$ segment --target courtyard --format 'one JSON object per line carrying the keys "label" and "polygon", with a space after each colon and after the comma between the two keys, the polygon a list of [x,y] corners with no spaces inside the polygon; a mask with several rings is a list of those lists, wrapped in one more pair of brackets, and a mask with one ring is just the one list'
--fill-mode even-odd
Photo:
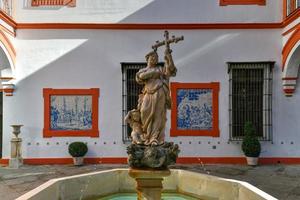
{"label": "courtyard", "polygon": [[[264,165],[255,167],[251,167],[244,165],[203,165],[199,164],[197,165],[175,165],[170,168],[173,169],[181,169],[199,172],[220,177],[245,181],[253,185],[275,197],[281,200],[296,200],[300,199],[300,165]],[[18,169],[11,169],[7,167],[0,167],[0,200],[13,200],[49,180],[55,178],[68,176],[116,168],[127,168],[127,165],[118,165],[98,164],[96,165],[85,165],[80,167],[76,167],[72,165],[25,165]]]}

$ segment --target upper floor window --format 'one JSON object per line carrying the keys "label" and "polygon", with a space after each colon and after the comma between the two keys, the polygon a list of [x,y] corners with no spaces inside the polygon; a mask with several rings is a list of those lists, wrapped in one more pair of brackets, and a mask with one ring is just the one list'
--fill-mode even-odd
{"label": "upper floor window", "polygon": [[34,6],[64,6],[75,7],[76,5],[76,0],[32,0],[31,5]]}
{"label": "upper floor window", "polygon": [[12,0],[0,0],[0,9],[8,15],[11,16],[12,14]]}
{"label": "upper floor window", "polygon": [[220,4],[221,6],[234,5],[266,5],[266,0],[220,0]]}
{"label": "upper floor window", "polygon": [[290,15],[299,8],[300,8],[300,0],[284,0],[284,6],[285,16],[289,16]]}

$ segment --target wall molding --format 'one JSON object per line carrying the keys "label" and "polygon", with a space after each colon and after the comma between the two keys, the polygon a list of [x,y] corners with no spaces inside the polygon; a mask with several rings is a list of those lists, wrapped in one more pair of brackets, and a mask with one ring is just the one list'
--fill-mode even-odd
{"label": "wall molding", "polygon": [[291,52],[293,48],[297,43],[300,39],[300,29],[297,29],[289,38],[285,45],[284,46],[282,50],[282,70],[283,70],[287,60],[288,56]]}
{"label": "wall molding", "polygon": [[266,4],[266,0],[220,0],[220,6],[235,5],[256,5],[265,6]]}
{"label": "wall molding", "polygon": [[0,41],[3,45],[7,51],[8,54],[10,54],[5,56],[9,56],[12,62],[13,62],[13,66],[10,67],[14,68],[15,67],[16,57],[16,52],[13,45],[7,37],[3,32],[3,31],[0,30]]}
{"label": "wall molding", "polygon": [[16,28],[19,29],[102,29],[125,30],[157,30],[164,29],[162,30],[168,29],[172,30],[173,29],[183,29],[181,30],[189,29],[187,30],[196,29],[278,29],[282,28],[282,23],[209,23],[192,23],[184,24],[180,23],[172,24],[126,24],[120,23],[122,24],[88,23],[18,23]]}

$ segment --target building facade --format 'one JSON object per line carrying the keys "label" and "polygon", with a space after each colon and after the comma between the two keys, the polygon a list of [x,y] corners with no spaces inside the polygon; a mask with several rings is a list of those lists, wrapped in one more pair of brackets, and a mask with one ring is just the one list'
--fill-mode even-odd
{"label": "building facade", "polygon": [[[7,163],[10,155],[11,124],[22,124],[22,152],[25,163],[36,164],[69,163],[68,144],[74,141],[85,141],[89,149],[86,161],[92,163],[126,163],[126,148],[128,144],[130,131],[124,122],[125,113],[135,106],[140,89],[133,80],[137,70],[145,66],[145,55],[150,52],[156,41],[164,39],[164,31],[168,30],[171,35],[184,36],[184,41],[177,44],[171,44],[172,54],[177,70],[177,76],[171,79],[171,86],[173,105],[168,114],[165,136],[167,141],[172,141],[179,144],[181,150],[178,163],[245,163],[241,149],[244,122],[250,121],[254,124],[262,145],[261,163],[300,163],[299,137],[300,119],[298,104],[300,97],[297,84],[299,64],[299,46],[300,34],[298,1],[278,0],[206,0],[202,1],[160,0],[112,0],[60,0],[56,1],[34,0],[14,1],[2,0],[0,35],[1,45],[1,77],[3,97],[2,127],[2,156],[1,163]],[[164,48],[158,48],[159,61],[164,62]]]}

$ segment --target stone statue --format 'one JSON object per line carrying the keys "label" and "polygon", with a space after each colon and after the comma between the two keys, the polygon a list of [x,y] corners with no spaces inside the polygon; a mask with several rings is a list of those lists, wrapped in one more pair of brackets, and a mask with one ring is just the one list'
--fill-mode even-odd
{"label": "stone statue", "polygon": [[132,129],[131,136],[133,145],[134,144],[143,144],[145,140],[144,137],[142,129],[141,119],[140,115],[141,115],[139,110],[134,109],[130,111],[129,111],[125,118],[125,122],[129,124]]}
{"label": "stone statue", "polygon": [[[179,151],[178,144],[177,147],[172,147],[173,143],[165,144],[165,128],[167,117],[166,118],[167,109],[171,109],[171,99],[169,85],[169,78],[175,76],[177,71],[172,58],[172,51],[170,48],[170,44],[183,40],[183,36],[176,38],[174,35],[170,40],[168,31],[165,31],[165,40],[161,42],[157,41],[156,44],[152,46],[152,51],[146,55],[147,67],[139,70],[136,75],[136,80],[138,84],[144,85],[142,92],[139,96],[138,104],[136,109],[129,111],[125,119],[125,120],[131,127],[133,129],[131,134],[133,146],[128,147],[127,151],[134,154],[129,154],[129,160],[133,160],[137,158],[133,152],[144,152],[136,154],[140,156],[142,154],[148,157],[140,158],[139,159],[142,163],[138,164],[142,166],[144,165],[153,168],[164,167],[166,166],[166,162],[170,160],[166,154],[172,149],[178,154]],[[164,58],[165,63],[163,67],[157,65],[158,63],[158,59],[157,48],[165,45]],[[143,145],[147,147],[137,146],[133,145]],[[148,145],[152,148],[147,148]],[[131,163],[137,163],[135,161]]]}

